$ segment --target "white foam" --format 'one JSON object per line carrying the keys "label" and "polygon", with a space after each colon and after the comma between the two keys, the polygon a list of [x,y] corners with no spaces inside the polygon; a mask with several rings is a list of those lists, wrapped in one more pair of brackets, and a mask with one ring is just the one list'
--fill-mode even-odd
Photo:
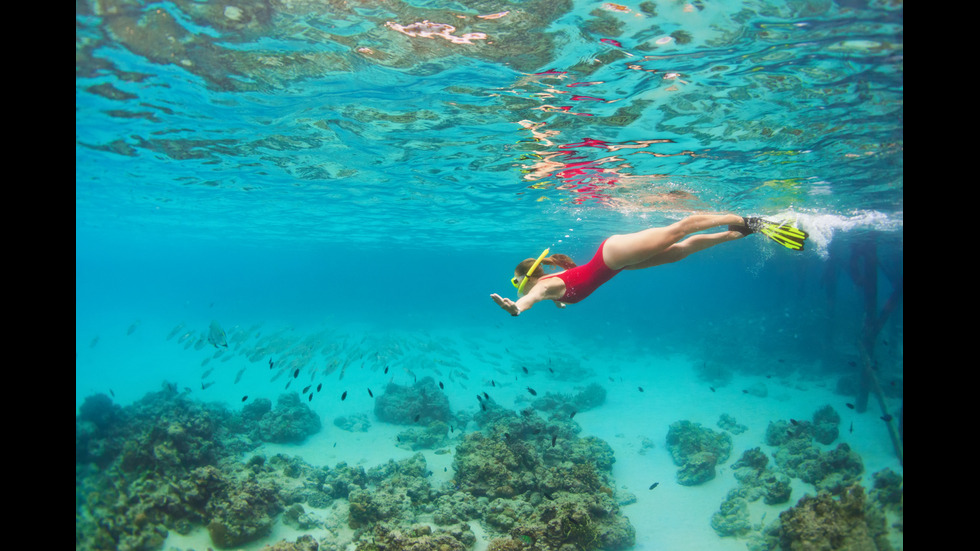
{"label": "white foam", "polygon": [[796,225],[809,234],[808,241],[811,249],[816,251],[822,257],[827,257],[830,244],[834,236],[839,233],[855,231],[872,231],[891,232],[900,231],[903,226],[903,216],[901,211],[890,215],[876,210],[856,210],[848,214],[834,214],[787,210],[772,216],[773,219],[795,221]]}

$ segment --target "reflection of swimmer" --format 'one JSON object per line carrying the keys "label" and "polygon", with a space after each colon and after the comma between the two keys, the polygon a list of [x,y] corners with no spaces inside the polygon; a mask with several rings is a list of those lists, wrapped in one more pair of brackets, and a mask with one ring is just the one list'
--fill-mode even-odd
{"label": "reflection of swimmer", "polygon": [[[548,248],[536,259],[525,259],[515,269],[512,284],[517,288],[519,297],[517,302],[492,293],[491,298],[503,309],[515,317],[542,300],[552,300],[560,307],[583,300],[622,270],[636,270],[676,262],[692,254],[721,243],[738,239],[757,231],[791,249],[802,250],[807,233],[787,225],[732,214],[728,215],[693,215],[666,227],[646,229],[632,234],[613,235],[602,242],[593,258],[586,265],[578,266],[567,256],[559,254],[548,256]],[[541,264],[560,266],[564,271],[545,275]],[[726,225],[729,231],[691,235],[701,231]]]}

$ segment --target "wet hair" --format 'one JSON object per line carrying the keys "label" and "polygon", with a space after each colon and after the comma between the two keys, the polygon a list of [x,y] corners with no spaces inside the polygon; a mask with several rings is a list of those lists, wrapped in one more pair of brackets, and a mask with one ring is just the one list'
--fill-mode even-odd
{"label": "wet hair", "polygon": [[534,263],[536,258],[529,258],[519,263],[515,269],[515,272],[520,275],[529,275],[532,277],[540,277],[546,274],[543,269],[543,265],[558,266],[566,270],[576,267],[575,263],[569,256],[562,254],[554,254],[543,259],[541,263],[531,275],[526,273]]}

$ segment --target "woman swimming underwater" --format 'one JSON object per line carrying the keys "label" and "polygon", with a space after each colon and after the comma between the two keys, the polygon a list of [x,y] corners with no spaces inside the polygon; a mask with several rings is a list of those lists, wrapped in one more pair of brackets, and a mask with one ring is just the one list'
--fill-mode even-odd
{"label": "woman swimming underwater", "polygon": [[[643,230],[635,233],[611,236],[601,243],[593,258],[584,266],[577,266],[570,257],[560,254],[548,256],[548,248],[536,259],[525,259],[515,269],[512,283],[518,290],[518,301],[514,301],[494,293],[490,297],[502,308],[515,317],[542,300],[553,300],[558,307],[581,301],[622,270],[637,270],[675,262],[718,244],[739,239],[756,231],[793,250],[802,250],[807,233],[789,225],[731,214],[727,215],[693,215],[668,226]],[[563,271],[545,275],[541,264],[563,267]],[[729,228],[721,232],[691,235],[704,230],[725,225]]]}

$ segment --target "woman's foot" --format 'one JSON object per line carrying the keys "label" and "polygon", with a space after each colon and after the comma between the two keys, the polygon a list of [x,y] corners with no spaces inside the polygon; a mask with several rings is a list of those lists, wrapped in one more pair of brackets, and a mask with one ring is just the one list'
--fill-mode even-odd
{"label": "woman's foot", "polygon": [[729,231],[735,231],[741,233],[743,236],[751,234],[758,228],[758,224],[762,219],[751,217],[743,217],[743,222],[741,225],[735,224],[727,226]]}

